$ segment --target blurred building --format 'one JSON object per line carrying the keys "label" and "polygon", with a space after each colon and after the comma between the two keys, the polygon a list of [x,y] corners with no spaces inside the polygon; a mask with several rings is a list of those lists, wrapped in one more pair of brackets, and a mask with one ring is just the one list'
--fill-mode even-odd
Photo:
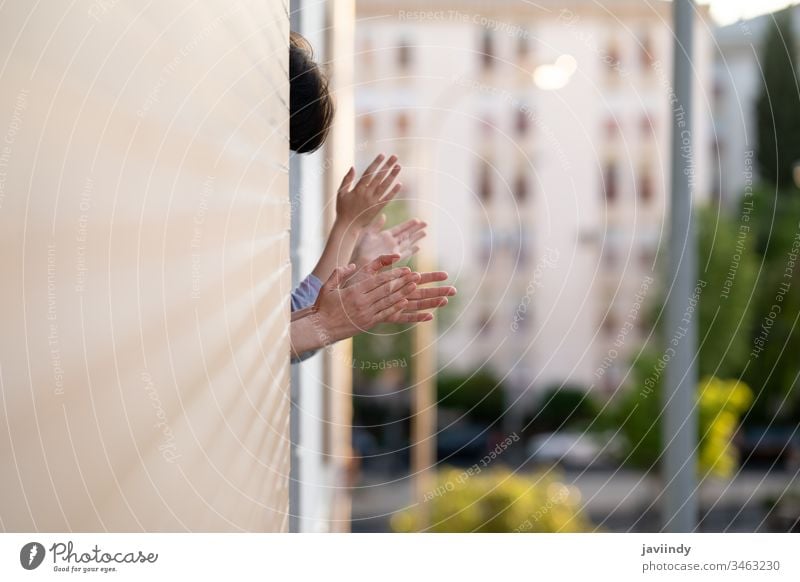
{"label": "blurred building", "polygon": [[[724,202],[728,204],[737,202],[744,191],[758,181],[758,169],[754,153],[757,147],[756,103],[762,86],[762,67],[759,61],[766,33],[774,15],[767,14],[719,28],[715,31],[716,47],[714,65],[714,146],[720,164],[713,167],[713,192]],[[800,6],[790,7],[793,29],[800,33]],[[800,51],[795,56],[800,57]]]}
{"label": "blurred building", "polygon": [[[449,271],[461,294],[440,323],[439,373],[465,372],[488,365],[510,386],[512,399],[527,398],[549,385],[565,383],[611,393],[624,379],[630,354],[650,330],[642,328],[644,302],[657,293],[651,277],[664,239],[672,119],[684,115],[680,104],[671,102],[672,64],[671,4],[667,2],[609,1],[461,1],[374,0],[357,2],[356,49],[356,141],[361,167],[377,151],[397,152],[404,164],[405,197],[409,212],[423,216],[431,225],[425,247],[436,251],[438,266]],[[698,12],[695,52],[695,123],[691,130],[694,195],[698,201],[709,197],[711,51],[710,26],[706,12]]]}

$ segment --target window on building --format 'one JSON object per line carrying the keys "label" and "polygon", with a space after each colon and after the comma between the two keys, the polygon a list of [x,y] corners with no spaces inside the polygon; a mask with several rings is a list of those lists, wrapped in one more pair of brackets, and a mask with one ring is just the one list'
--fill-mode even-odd
{"label": "window on building", "polygon": [[619,262],[619,254],[616,249],[608,240],[602,250],[602,258],[603,262],[606,267],[616,267]]}
{"label": "window on building", "polygon": [[528,176],[524,171],[520,170],[517,174],[514,183],[514,194],[516,199],[519,203],[523,203],[527,199],[529,192]]}
{"label": "window on building", "polygon": [[408,41],[404,39],[399,44],[397,48],[397,62],[398,66],[402,69],[406,69],[410,67],[412,63],[412,48]]}
{"label": "window on building", "polygon": [[649,169],[645,167],[640,170],[638,177],[638,191],[639,199],[644,203],[650,203],[654,197],[654,191],[652,175]]}
{"label": "window on building", "polygon": [[654,127],[653,120],[649,113],[644,113],[640,120],[640,130],[642,134],[642,139],[647,139],[653,136],[654,132]]}
{"label": "window on building", "polygon": [[410,125],[410,120],[408,114],[405,112],[401,112],[396,115],[395,121],[395,127],[396,135],[400,137],[407,137],[409,133]]}
{"label": "window on building", "polygon": [[618,121],[616,117],[611,117],[606,120],[605,124],[605,128],[606,139],[611,140],[615,139],[619,134],[619,126]]}
{"label": "window on building", "polygon": [[614,73],[620,71],[622,66],[621,61],[621,55],[618,44],[614,39],[610,39],[607,44],[606,49],[606,53],[603,58],[609,73]]}
{"label": "window on building", "polygon": [[492,182],[491,169],[488,163],[481,164],[478,180],[478,188],[477,188],[479,197],[482,202],[489,202],[493,194],[492,187]]}
{"label": "window on building", "polygon": [[618,331],[619,327],[618,323],[614,314],[609,312],[606,315],[602,323],[601,328],[604,334],[608,337],[614,336]]}
{"label": "window on building", "polygon": [[481,65],[484,70],[488,70],[492,69],[495,63],[495,56],[494,39],[491,30],[484,30],[482,35],[481,46]]}
{"label": "window on building", "polygon": [[725,95],[725,89],[723,83],[719,79],[715,79],[713,83],[712,94],[714,99],[717,103],[721,103]]}
{"label": "window on building", "polygon": [[524,31],[520,31],[517,41],[516,50],[517,54],[517,58],[520,63],[526,61],[530,54],[530,41],[528,32],[523,30]]}
{"label": "window on building", "polygon": [[531,111],[528,107],[521,106],[516,109],[515,118],[515,127],[516,131],[519,136],[524,136],[528,133],[530,125]]}
{"label": "window on building", "polygon": [[644,33],[639,40],[639,60],[641,68],[646,71],[651,71],[655,62],[653,51],[653,45],[651,37],[649,33]]}
{"label": "window on building", "polygon": [[655,268],[656,254],[656,249],[649,245],[645,245],[647,246],[642,247],[639,253],[639,262],[642,269],[648,270],[652,270]]}
{"label": "window on building", "polygon": [[489,334],[491,330],[492,322],[491,312],[485,309],[477,319],[477,330],[479,334]]}
{"label": "window on building", "polygon": [[609,203],[613,203],[618,197],[618,170],[615,162],[606,162],[603,172],[603,184],[602,184],[605,200]]}
{"label": "window on building", "polygon": [[361,138],[368,141],[373,139],[374,135],[374,117],[370,114],[363,114],[360,119],[360,126]]}

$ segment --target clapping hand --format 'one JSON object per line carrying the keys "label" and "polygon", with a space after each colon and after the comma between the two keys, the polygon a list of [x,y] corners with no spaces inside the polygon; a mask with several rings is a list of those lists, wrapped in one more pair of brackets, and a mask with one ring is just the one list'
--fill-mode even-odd
{"label": "clapping hand", "polygon": [[365,171],[362,176],[354,185],[355,169],[351,167],[345,176],[337,193],[336,208],[336,221],[344,228],[360,231],[372,222],[375,217],[388,202],[392,200],[402,187],[401,183],[393,184],[400,172],[401,166],[396,163],[398,159],[396,155],[392,155],[383,163],[384,155],[380,153]]}
{"label": "clapping hand", "polygon": [[386,216],[381,214],[363,230],[353,253],[352,262],[361,267],[378,256],[388,254],[398,254],[401,261],[406,259],[415,254],[419,249],[417,243],[426,236],[425,228],[427,224],[416,217],[389,229],[383,229],[386,221]]}

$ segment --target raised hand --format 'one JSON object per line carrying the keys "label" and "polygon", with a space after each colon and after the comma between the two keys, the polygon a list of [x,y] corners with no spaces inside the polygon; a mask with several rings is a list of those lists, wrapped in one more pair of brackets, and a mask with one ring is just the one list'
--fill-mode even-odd
{"label": "raised hand", "polygon": [[399,254],[401,262],[419,251],[417,243],[426,236],[425,229],[426,223],[419,219],[414,218],[390,229],[383,229],[386,221],[386,216],[381,214],[363,230],[355,247],[352,260],[358,267],[366,264],[378,256],[389,254]]}
{"label": "raised hand", "polygon": [[406,306],[392,315],[387,321],[393,323],[414,323],[430,321],[434,318],[433,314],[427,310],[440,308],[448,304],[448,297],[456,295],[457,291],[454,286],[445,286],[424,288],[420,286],[430,283],[444,281],[449,277],[445,271],[421,273],[416,290],[407,296],[408,302]]}
{"label": "raised hand", "polygon": [[375,260],[376,266],[371,269],[370,274],[354,284],[347,286],[348,281],[356,272],[355,265],[337,268],[322,288],[311,314],[328,337],[326,343],[331,343],[370,329],[379,323],[387,321],[407,307],[409,302],[408,297],[415,292],[417,284],[423,277],[406,267],[383,271],[379,270],[399,260],[397,255],[381,256]]}
{"label": "raised hand", "polygon": [[362,176],[354,185],[355,169],[351,167],[345,176],[337,193],[336,208],[336,221],[346,228],[360,230],[369,225],[385,205],[394,198],[403,185],[394,183],[402,167],[397,163],[398,157],[392,154],[384,163],[385,156],[380,153],[364,172]]}
{"label": "raised hand", "polygon": [[312,273],[322,281],[326,281],[336,268],[350,263],[354,248],[363,230],[389,201],[394,197],[401,188],[401,184],[392,185],[400,170],[400,166],[396,164],[397,157],[393,155],[381,166],[384,158],[382,154],[375,159],[355,185],[353,185],[355,171],[352,167],[345,176],[337,194],[336,209],[337,215],[321,256]]}

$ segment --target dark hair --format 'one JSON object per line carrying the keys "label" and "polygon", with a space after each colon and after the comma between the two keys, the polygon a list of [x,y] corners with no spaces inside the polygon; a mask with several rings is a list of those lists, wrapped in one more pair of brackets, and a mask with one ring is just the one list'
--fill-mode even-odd
{"label": "dark hair", "polygon": [[289,71],[290,81],[290,146],[293,151],[300,153],[313,152],[324,143],[333,121],[335,108],[329,89],[327,78],[313,58],[313,51],[307,40],[299,33],[291,32],[290,37]]}

